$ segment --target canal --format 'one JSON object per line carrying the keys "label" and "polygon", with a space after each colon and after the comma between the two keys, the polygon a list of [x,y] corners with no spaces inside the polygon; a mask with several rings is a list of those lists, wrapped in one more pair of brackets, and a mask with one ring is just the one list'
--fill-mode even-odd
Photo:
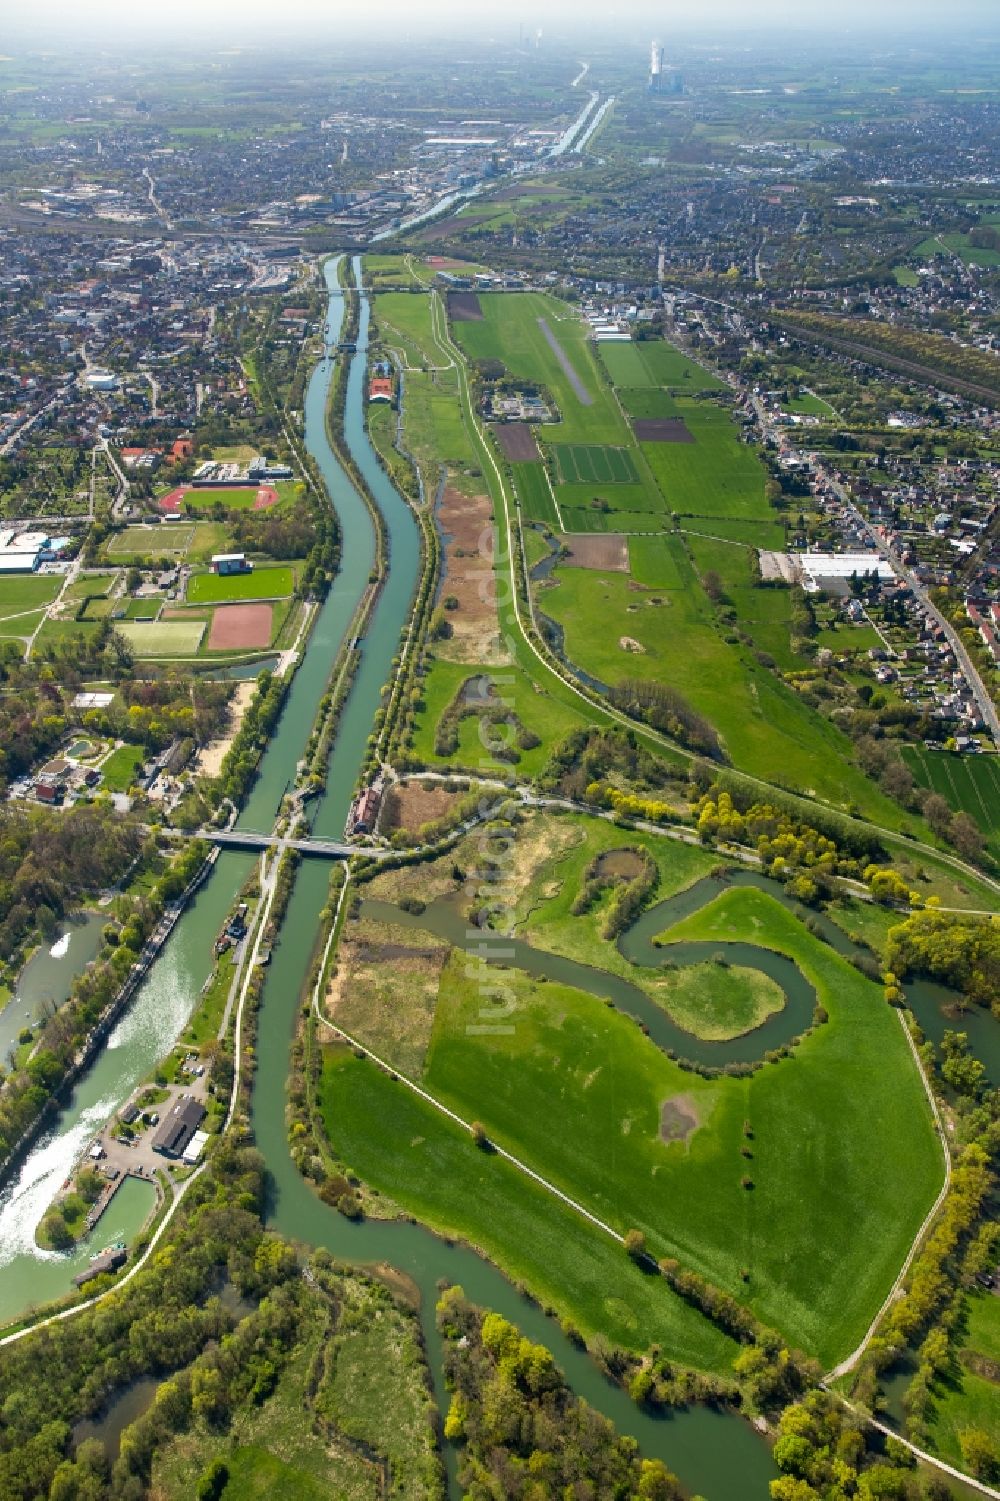
{"label": "canal", "polygon": [[[325,862],[304,861],[297,875],[259,1011],[258,1067],[252,1097],[252,1122],[268,1171],[268,1220],[273,1228],[308,1245],[327,1247],[337,1258],[364,1263],[388,1262],[408,1275],[420,1291],[425,1336],[438,1398],[443,1402],[440,1344],[432,1317],[440,1278],[461,1283],[469,1297],[514,1319],[532,1339],[548,1344],[577,1392],[638,1441],[645,1455],[661,1457],[690,1490],[717,1501],[765,1498],[775,1470],[767,1446],[746,1423],[729,1413],[698,1407],[661,1417],[640,1409],[564,1336],[557,1323],[520,1295],[500,1272],[469,1249],[446,1243],[421,1227],[404,1223],[350,1222],[320,1201],[294,1167],[287,1148],[284,1113],[287,1071],[293,1028],[328,889],[329,869]],[[0,1318],[10,1320],[34,1304],[60,1295],[94,1248],[83,1247],[70,1258],[41,1254],[34,1245],[34,1227],[84,1145],[179,1037],[212,965],[212,942],[253,860],[250,856],[227,852],[185,913],[131,1007],[55,1124],[27,1158],[18,1180],[0,1202]],[[318,615],[310,641],[240,822],[245,829],[269,829],[308,738],[317,704],[374,565],[374,530],[368,509],[329,447],[325,418],[333,363],[323,358],[313,373],[305,399],[306,441],[338,512],[342,542],[342,568]],[[359,667],[339,723],[324,794],[311,809],[316,832],[339,836],[419,575],[419,534],[414,518],[377,463],[364,428],[364,388],[369,308],[363,297],[356,355],[350,361],[345,422],[346,441],[385,518],[391,567],[365,634]],[[329,341],[336,344],[345,312],[334,260],[325,267],[329,298]],[[115,1215],[115,1229],[123,1239],[135,1232]],[[448,1454],[453,1491],[455,1456]]]}

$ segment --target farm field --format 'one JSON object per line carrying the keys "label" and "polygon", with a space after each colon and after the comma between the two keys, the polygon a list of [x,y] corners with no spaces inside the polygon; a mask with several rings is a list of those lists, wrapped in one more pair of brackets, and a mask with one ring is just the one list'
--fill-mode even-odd
{"label": "farm field", "polygon": [[904,747],[903,755],[918,784],[942,795],[954,811],[968,813],[983,832],[995,857],[1000,855],[1000,758],[995,755],[962,756],[942,751],[929,751],[921,745]]}
{"label": "farm field", "polygon": [[764,471],[754,448],[739,442],[737,426],[727,409],[708,402],[678,399],[677,409],[694,441],[690,443],[642,443],[643,452],[661,490],[668,509],[684,515],[770,520],[771,513],[764,491]]}
{"label": "farm field", "polygon": [[553,446],[552,455],[559,484],[633,485],[639,481],[632,457],[627,449],[593,445],[578,445],[562,443]]}
{"label": "farm field", "polygon": [[[940,1182],[943,1168],[920,1081],[896,1015],[878,1001],[879,989],[818,940],[767,894],[746,888],[729,890],[670,932],[670,938],[755,942],[789,955],[815,987],[831,1019],[804,1040],[793,1055],[744,1079],[703,1079],[671,1061],[627,1018],[590,994],[507,967],[502,980],[518,1023],[505,1034],[481,1035],[472,1024],[483,1006],[479,972],[455,954],[442,971],[422,1085],[466,1119],[479,1118],[490,1135],[620,1230],[634,1224],[644,1231],[653,1255],[671,1254],[750,1304],[760,1317],[827,1364],[846,1352],[865,1330]],[[349,1164],[407,1208],[491,1247],[511,1237],[502,1258],[523,1276],[532,1257],[531,1286],[547,1296],[554,1263],[522,1217],[535,1188],[511,1178],[504,1189],[518,1224],[493,1224],[496,1159],[476,1160],[474,1146],[457,1188],[448,1187],[448,1159],[425,1163],[427,1139],[445,1146],[451,1127],[374,1070],[341,1055],[335,1071],[355,1082],[327,1095],[327,1124]],[[601,829],[596,844],[565,846],[577,828],[540,819],[527,830],[518,870],[529,941],[541,947],[557,928],[589,965],[613,954],[616,970],[626,962],[598,932],[606,897],[583,918],[570,915],[571,871],[617,833]],[[693,1124],[686,1140],[661,1138],[661,1106],[673,1100]],[[684,884],[707,856],[685,850],[670,881],[674,845],[660,855],[671,885]],[[751,1123],[750,1158],[741,1154],[746,1120]],[[372,883],[372,895],[399,878],[393,873]],[[571,1237],[574,1250],[586,1239],[579,1231]],[[434,868],[420,876],[426,891]]]}
{"label": "farm field", "polygon": [[[847,738],[755,659],[749,648],[726,641],[679,536],[634,537],[630,543],[631,576],[558,566],[552,575],[553,585],[537,592],[538,606],[564,628],[568,659],[610,686],[632,678],[669,683],[715,726],[734,765],[753,774],[818,794],[840,807],[851,801],[896,828],[906,815],[851,764],[852,750]],[[625,650],[622,640],[637,642],[639,649]]]}
{"label": "farm field", "polygon": [[257,565],[252,572],[222,576],[210,572],[195,574],[189,579],[186,600],[194,604],[288,597],[294,590],[294,572],[290,566],[277,566],[273,567]]}
{"label": "farm field", "polygon": [[537,463],[512,463],[511,470],[515,489],[526,518],[540,521],[561,530],[561,520],[544,465]]}

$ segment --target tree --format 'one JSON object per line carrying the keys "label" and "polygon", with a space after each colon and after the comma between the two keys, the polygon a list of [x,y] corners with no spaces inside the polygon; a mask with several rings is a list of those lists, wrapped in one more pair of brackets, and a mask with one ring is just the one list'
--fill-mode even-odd
{"label": "tree", "polygon": [[933,792],[928,794],[923,803],[923,814],[934,833],[943,838],[948,838],[952,822],[952,811],[946,800],[939,794]]}
{"label": "tree", "polygon": [[646,1238],[643,1232],[634,1228],[625,1231],[624,1244],[626,1252],[632,1259],[637,1260],[643,1258],[646,1252]]}
{"label": "tree", "polygon": [[1000,1477],[1000,1461],[990,1436],[984,1429],[971,1427],[959,1431],[959,1442],[963,1458],[967,1466],[979,1480],[992,1481]]}
{"label": "tree", "polygon": [[949,838],[962,857],[973,861],[981,859],[985,843],[982,833],[973,819],[967,812],[961,811],[952,818],[949,831]]}

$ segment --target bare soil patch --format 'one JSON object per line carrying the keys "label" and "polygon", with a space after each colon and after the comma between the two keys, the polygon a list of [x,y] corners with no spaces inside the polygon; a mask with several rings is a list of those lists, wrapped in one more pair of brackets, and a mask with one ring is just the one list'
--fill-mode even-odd
{"label": "bare soil patch", "polygon": [[443,578],[441,596],[452,631],[451,637],[440,644],[438,651],[444,659],[461,662],[493,662],[504,660],[500,653],[495,575],[493,571],[494,537],[491,502],[484,496],[468,497],[447,486],[440,504],[438,518],[445,538]]}
{"label": "bare soil patch", "polygon": [[386,794],[380,826],[385,833],[402,828],[409,832],[416,831],[424,824],[438,819],[445,815],[453,805],[458,795],[448,791],[440,784],[415,781],[394,784]]}
{"label": "bare soil patch", "polygon": [[419,1077],[422,1072],[432,1030],[441,972],[450,952],[447,944],[428,935],[363,918],[346,923],[339,950],[336,973],[331,977],[326,996],[326,1013],[349,1034],[359,1039],[403,1071]]}
{"label": "bare soil patch", "polygon": [[633,654],[645,654],[646,650],[645,646],[635,638],[625,635],[619,638],[619,646],[623,650]]}
{"label": "bare soil patch", "polygon": [[208,649],[229,650],[267,647],[270,643],[272,623],[272,606],[268,604],[237,604],[219,606],[215,609],[208,641]]}
{"label": "bare soil patch", "polygon": [[210,776],[218,775],[226,753],[240,727],[247,708],[256,691],[256,681],[245,681],[237,684],[235,693],[230,702],[230,717],[225,734],[205,744],[197,756],[196,769],[199,774]]}
{"label": "bare soil patch", "polygon": [[448,294],[448,309],[451,319],[456,322],[477,321],[483,321],[484,316],[477,293],[471,292],[453,292]]}
{"label": "bare soil patch", "polygon": [[688,1141],[700,1124],[700,1119],[693,1098],[686,1094],[678,1094],[664,1101],[661,1106],[660,1127],[660,1137],[665,1142]]}
{"label": "bare soil patch", "polygon": [[694,438],[682,419],[670,418],[633,419],[633,428],[636,438],[640,441],[656,443],[694,443]]}
{"label": "bare soil patch", "polygon": [[599,858],[594,873],[600,880],[619,879],[629,881],[644,873],[644,864],[640,856],[631,850],[621,849],[604,852]]}
{"label": "bare soil patch", "polygon": [[570,549],[564,564],[589,569],[627,573],[629,569],[629,556],[628,541],[625,536],[613,534],[576,534],[559,539]]}
{"label": "bare soil patch", "polygon": [[527,462],[540,461],[541,457],[533,432],[527,424],[519,422],[497,423],[492,425],[492,431],[497,440],[504,455],[511,462]]}

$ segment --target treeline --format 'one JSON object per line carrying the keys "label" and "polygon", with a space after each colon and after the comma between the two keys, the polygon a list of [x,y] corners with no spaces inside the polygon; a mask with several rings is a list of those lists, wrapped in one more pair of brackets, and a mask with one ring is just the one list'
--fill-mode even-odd
{"label": "treeline", "polygon": [[723,755],[718,736],[708,720],[696,712],[678,691],[669,685],[648,681],[629,679],[609,688],[607,699],[615,708],[673,738],[690,749],[717,760],[723,760]]}
{"label": "treeline", "polygon": [[46,1021],[28,1060],[3,1079],[0,1088],[0,1173],[7,1165],[19,1142],[54,1104],[54,1095],[74,1069],[79,1051],[91,1040],[100,1021],[128,981],[148,937],[153,932],[167,904],[178,898],[204,863],[209,849],[200,841],[192,841],[174,861],[149,892],[130,898],[121,924],[109,923],[100,955],[78,978],[69,1000]]}
{"label": "treeline", "polygon": [[[498,694],[495,683],[486,675],[480,674],[463,680],[436,725],[434,749],[438,757],[449,757],[458,750],[460,727],[465,718],[476,717],[480,723],[480,739],[483,751],[493,759],[509,764],[518,764],[522,752],[535,748],[540,742],[539,737],[525,726],[512,703]],[[484,683],[485,691],[480,695],[472,687]]]}
{"label": "treeline", "polygon": [[292,675],[289,671],[279,676],[265,668],[257,678],[258,690],[245,713],[239,729],[227,751],[209,797],[216,805],[226,797],[238,806],[253,784],[262,754],[278,721]]}
{"label": "treeline", "polygon": [[910,1453],[890,1437],[881,1453],[872,1453],[866,1446],[864,1420],[840,1402],[834,1392],[813,1389],[803,1400],[785,1408],[780,1418],[773,1456],[782,1476],[770,1483],[772,1501],[823,1501],[852,1496],[863,1501],[949,1501],[953,1494],[946,1481],[931,1473],[922,1478]]}
{"label": "treeline", "polygon": [[846,342],[861,351],[868,350],[905,364],[922,368],[930,377],[939,376],[942,384],[964,383],[1000,397],[1000,360],[988,352],[960,345],[943,335],[901,325],[853,317],[841,317],[817,311],[808,311],[796,308],[793,313],[783,309],[776,321],[796,332],[804,331],[834,343]]}
{"label": "treeline", "polygon": [[110,621],[105,618],[93,633],[74,635],[58,645],[47,643],[34,651],[30,665],[23,662],[21,648],[13,642],[0,644],[0,779],[10,781],[26,773],[57,748],[73,716],[69,704],[73,691],[85,681],[102,680],[118,681],[132,671],[132,659],[125,642],[113,631]]}
{"label": "treeline", "polygon": [[201,745],[217,737],[226,726],[235,684],[196,676],[160,676],[152,679],[126,679],[120,684],[114,700],[106,708],[86,709],[77,720],[83,729],[157,750],[163,749],[178,739],[189,738]]}
{"label": "treeline", "polygon": [[452,1394],[444,1435],[460,1446],[459,1482],[468,1501],[490,1501],[501,1495],[508,1501],[531,1501],[540,1496],[615,1497],[622,1501],[681,1501],[683,1494],[678,1481],[659,1460],[641,1460],[635,1440],[618,1435],[610,1422],[573,1394],[548,1350],[523,1338],[517,1328],[495,1313],[485,1313],[468,1302],[459,1286],[445,1290],[437,1306],[437,1324],[444,1338],[445,1380]]}
{"label": "treeline", "polygon": [[554,747],[546,764],[537,780],[541,790],[580,800],[585,799],[589,784],[606,781],[613,776],[616,780],[623,779],[640,791],[659,792],[671,783],[671,773],[667,764],[640,744],[635,731],[618,726],[610,726],[604,729],[591,727],[574,730]]}
{"label": "treeline", "polygon": [[707,793],[714,798],[722,791],[728,792],[735,810],[742,812],[758,809],[766,810],[766,822],[774,825],[777,832],[808,830],[831,841],[841,853],[856,861],[885,858],[885,851],[877,832],[820,805],[808,803],[808,822],[803,812],[806,799],[768,787],[766,795],[767,801],[762,803],[760,783],[729,768],[721,769],[706,762],[696,761],[691,770],[692,781],[701,794]]}

